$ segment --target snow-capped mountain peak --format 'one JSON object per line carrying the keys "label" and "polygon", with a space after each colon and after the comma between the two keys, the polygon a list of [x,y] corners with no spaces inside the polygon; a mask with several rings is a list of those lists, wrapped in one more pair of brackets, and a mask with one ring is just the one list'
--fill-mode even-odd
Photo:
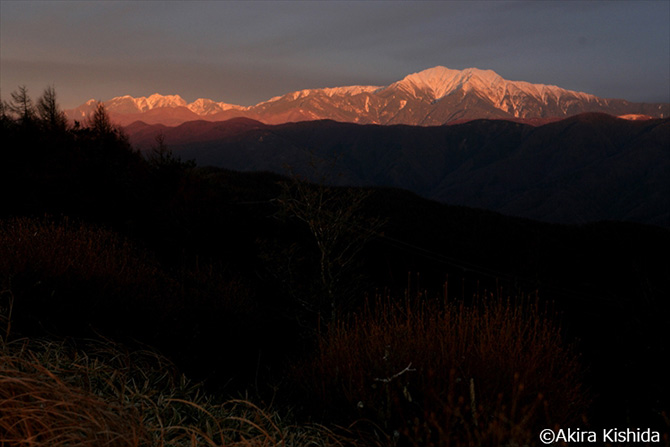
{"label": "snow-capped mountain peak", "polygon": [[229,110],[247,110],[247,107],[220,102],[216,102],[210,99],[200,98],[185,106],[196,114],[205,116],[214,114]]}
{"label": "snow-capped mountain peak", "polygon": [[171,108],[186,106],[186,101],[178,95],[163,95],[156,93],[146,97],[141,97],[135,98],[128,95],[117,97],[105,102],[107,108],[118,113],[139,113],[158,108],[162,108],[166,107]]}
{"label": "snow-capped mountain peak", "polygon": [[270,99],[259,104],[258,105],[271,103],[283,100],[293,101],[312,96],[343,97],[354,96],[363,93],[372,93],[384,87],[376,86],[352,85],[354,86],[331,87],[316,89],[305,89],[270,98]]}
{"label": "snow-capped mountain peak", "polygon": [[470,68],[463,70],[454,70],[441,66],[437,66],[420,72],[411,74],[399,81],[390,85],[388,89],[398,89],[416,97],[432,100],[438,100],[448,95],[453,92],[466,87],[478,89],[483,88],[487,88],[504,80],[492,70],[482,70],[474,68]]}
{"label": "snow-capped mountain peak", "polygon": [[377,86],[372,86],[354,85],[350,86],[327,88],[321,89],[321,92],[330,97],[337,96],[352,96],[357,95],[363,93],[369,93],[374,92],[378,90],[383,87]]}
{"label": "snow-capped mountain peak", "polygon": [[[462,70],[454,70],[438,66],[420,72],[408,75],[400,81],[390,85],[388,89],[399,89],[417,98],[437,101],[455,92],[472,93],[488,100],[497,107],[508,112],[515,106],[513,98],[526,97],[540,102],[557,101],[562,97],[578,98],[584,101],[595,101],[597,97],[585,93],[566,90],[555,86],[540,84],[534,84],[523,81],[510,81],[503,78],[493,70],[485,70],[474,68],[469,68]],[[513,116],[519,116],[517,112]]]}
{"label": "snow-capped mountain peak", "polygon": [[182,107],[187,105],[186,101],[178,95],[168,95],[164,96],[157,93],[152,95],[145,99],[145,103],[148,108],[151,109],[159,107]]}
{"label": "snow-capped mountain peak", "polygon": [[402,90],[418,98],[427,95],[428,99],[435,100],[441,98],[454,89],[457,85],[461,72],[457,70],[452,70],[442,66],[439,66],[408,75],[401,80],[390,85],[388,89],[397,89]]}

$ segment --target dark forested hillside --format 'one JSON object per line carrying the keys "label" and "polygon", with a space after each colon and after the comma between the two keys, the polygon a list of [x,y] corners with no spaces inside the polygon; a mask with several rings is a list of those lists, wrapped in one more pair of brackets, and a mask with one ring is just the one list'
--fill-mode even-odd
{"label": "dark forested hillside", "polygon": [[666,226],[670,225],[670,143],[670,120],[631,121],[600,114],[585,114],[536,127],[508,121],[480,120],[457,125],[430,127],[360,125],[327,121],[307,122],[270,126],[248,120],[234,120],[218,123],[194,122],[171,128],[134,125],[129,129],[131,140],[139,147],[146,147],[157,132],[163,133],[175,152],[202,165],[210,165],[245,171],[266,170],[286,174],[288,170],[312,181],[327,179],[334,184],[347,185],[391,186],[411,190],[422,196],[448,204],[488,209],[510,215],[557,223],[584,223],[602,220],[621,220]]}

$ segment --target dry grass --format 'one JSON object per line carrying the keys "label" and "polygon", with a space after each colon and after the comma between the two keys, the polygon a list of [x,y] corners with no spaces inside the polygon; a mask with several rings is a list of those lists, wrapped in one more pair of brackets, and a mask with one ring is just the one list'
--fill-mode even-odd
{"label": "dry grass", "polygon": [[156,268],[146,254],[136,249],[127,241],[107,230],[70,221],[66,218],[58,222],[52,219],[15,218],[2,221],[0,227],[0,237],[3,253],[8,255],[0,263],[3,272],[13,275],[29,271],[49,276],[61,276],[76,275],[80,278],[91,278],[109,276],[111,271],[118,274],[115,280],[123,282],[136,282],[141,278],[153,277],[158,273]]}
{"label": "dry grass", "polygon": [[15,323],[22,332],[39,333],[46,332],[77,336],[90,336],[94,332],[136,337],[155,342],[159,336],[171,336],[185,330],[183,326],[190,323],[198,312],[215,317],[225,316],[236,321],[250,317],[256,309],[256,302],[250,287],[237,275],[222,265],[215,265],[205,262],[168,268],[164,267],[150,252],[115,232],[90,224],[64,219],[44,218],[15,218],[0,221],[0,290],[10,290],[15,297]]}
{"label": "dry grass", "polygon": [[559,330],[534,300],[513,301],[478,298],[473,306],[460,302],[444,303],[419,297],[399,303],[387,297],[376,302],[348,320],[330,325],[320,339],[316,356],[296,373],[319,407],[340,410],[339,416],[354,414],[375,421],[389,432],[403,435],[411,443],[422,446],[523,444],[536,438],[538,428],[568,423],[580,417],[587,404],[581,384],[578,356],[565,346]]}
{"label": "dry grass", "polygon": [[158,318],[173,310],[168,307],[177,300],[170,298],[178,288],[175,283],[145,251],[139,249],[127,240],[108,230],[67,220],[17,218],[0,221],[0,286],[5,290],[11,290],[16,297],[16,322],[26,322],[27,317],[39,320],[49,326],[66,326],[76,331],[77,326],[84,326],[86,320],[109,320],[115,316],[130,315],[130,308],[136,311],[151,309],[151,313]]}
{"label": "dry grass", "polygon": [[109,341],[80,343],[22,339],[9,342],[2,341],[0,356],[0,446],[58,447],[63,446],[100,447],[125,446],[225,446],[236,447],[259,446],[354,446],[359,444],[352,434],[342,430],[337,432],[321,426],[294,425],[283,418],[277,412],[263,409],[247,400],[230,400],[220,404],[203,392],[202,388],[175,374],[172,365],[159,355],[150,351],[130,351]]}
{"label": "dry grass", "polygon": [[0,444],[5,445],[25,446],[70,445],[95,445],[103,447],[149,445],[150,435],[137,423],[138,415],[130,408],[125,408],[114,402],[107,402],[103,399],[81,389],[71,387],[52,372],[36,363],[3,357],[0,374]]}

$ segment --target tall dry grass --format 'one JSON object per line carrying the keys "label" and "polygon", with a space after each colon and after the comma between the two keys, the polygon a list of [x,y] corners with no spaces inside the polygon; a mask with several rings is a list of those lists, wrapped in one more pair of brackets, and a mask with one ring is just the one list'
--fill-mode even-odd
{"label": "tall dry grass", "polygon": [[154,319],[159,319],[174,311],[176,282],[164,272],[150,255],[116,233],[103,228],[63,219],[49,219],[15,218],[0,221],[0,286],[16,295],[16,323],[30,324],[48,330],[58,330],[65,327],[73,332],[86,330],[88,323],[95,321],[105,323],[112,327],[115,319],[143,318],[150,313]]}
{"label": "tall dry grass", "polygon": [[245,321],[252,318],[257,306],[251,289],[240,276],[227,270],[225,266],[205,262],[165,267],[146,248],[109,229],[65,218],[13,218],[0,221],[0,290],[10,290],[15,297],[15,324],[23,331],[35,334],[48,332],[77,336],[89,336],[96,332],[117,336],[130,336],[154,343],[171,341],[173,347],[182,342],[176,336],[190,331],[200,317],[226,318],[225,326],[232,326],[229,322]]}
{"label": "tall dry grass", "polygon": [[0,230],[0,239],[4,256],[1,261],[2,272],[10,275],[31,272],[35,275],[66,277],[75,275],[80,279],[107,277],[113,272],[119,274],[114,278],[116,282],[129,283],[157,275],[157,268],[147,254],[135,248],[129,241],[106,229],[85,224],[65,218],[57,219],[12,218],[1,221]]}
{"label": "tall dry grass", "polygon": [[332,417],[347,417],[352,414],[372,420],[412,445],[423,446],[524,444],[535,440],[540,429],[569,423],[579,418],[586,409],[587,400],[581,384],[581,368],[578,355],[563,341],[560,329],[536,300],[520,299],[515,301],[481,297],[470,305],[460,302],[446,302],[419,297],[398,301],[382,297],[349,319],[329,325],[321,335],[315,357],[301,366],[295,374],[312,397],[316,408],[326,408]]}
{"label": "tall dry grass", "polygon": [[129,350],[110,341],[64,341],[20,339],[8,342],[3,339],[0,346],[0,446],[62,447],[69,446],[92,447],[140,446],[225,446],[236,447],[259,446],[355,446],[360,444],[353,434],[344,430],[335,431],[322,426],[293,424],[289,417],[272,410],[264,409],[245,399],[229,400],[220,403],[200,386],[177,374],[174,368],[165,358],[149,350]]}
{"label": "tall dry grass", "polygon": [[8,446],[42,446],[93,445],[104,447],[150,445],[151,435],[139,422],[140,418],[136,409],[124,406],[115,401],[108,401],[81,388],[73,387],[49,369],[36,361],[19,357],[3,355],[0,359],[0,434],[0,444]]}

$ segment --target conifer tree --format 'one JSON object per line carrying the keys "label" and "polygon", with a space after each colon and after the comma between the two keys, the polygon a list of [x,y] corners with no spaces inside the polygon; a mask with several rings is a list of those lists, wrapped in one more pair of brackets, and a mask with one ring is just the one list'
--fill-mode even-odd
{"label": "conifer tree", "polygon": [[0,102],[0,124],[1,122],[3,128],[9,125],[12,121],[12,117],[11,117],[9,104],[3,99],[1,99]]}
{"label": "conifer tree", "polygon": [[37,105],[37,113],[43,125],[50,130],[65,130],[67,126],[67,120],[65,114],[59,107],[56,100],[56,92],[54,86],[48,86],[44,91],[42,95],[38,100]]}
{"label": "conifer tree", "polygon": [[27,87],[23,85],[18,87],[18,90],[11,93],[12,100],[9,107],[12,112],[18,116],[18,121],[25,126],[35,122],[36,115],[34,106],[32,100],[28,94]]}
{"label": "conifer tree", "polygon": [[102,102],[98,102],[95,110],[89,121],[89,127],[97,136],[110,135],[115,134],[116,132],[115,128],[111,122],[111,121],[104,105]]}

